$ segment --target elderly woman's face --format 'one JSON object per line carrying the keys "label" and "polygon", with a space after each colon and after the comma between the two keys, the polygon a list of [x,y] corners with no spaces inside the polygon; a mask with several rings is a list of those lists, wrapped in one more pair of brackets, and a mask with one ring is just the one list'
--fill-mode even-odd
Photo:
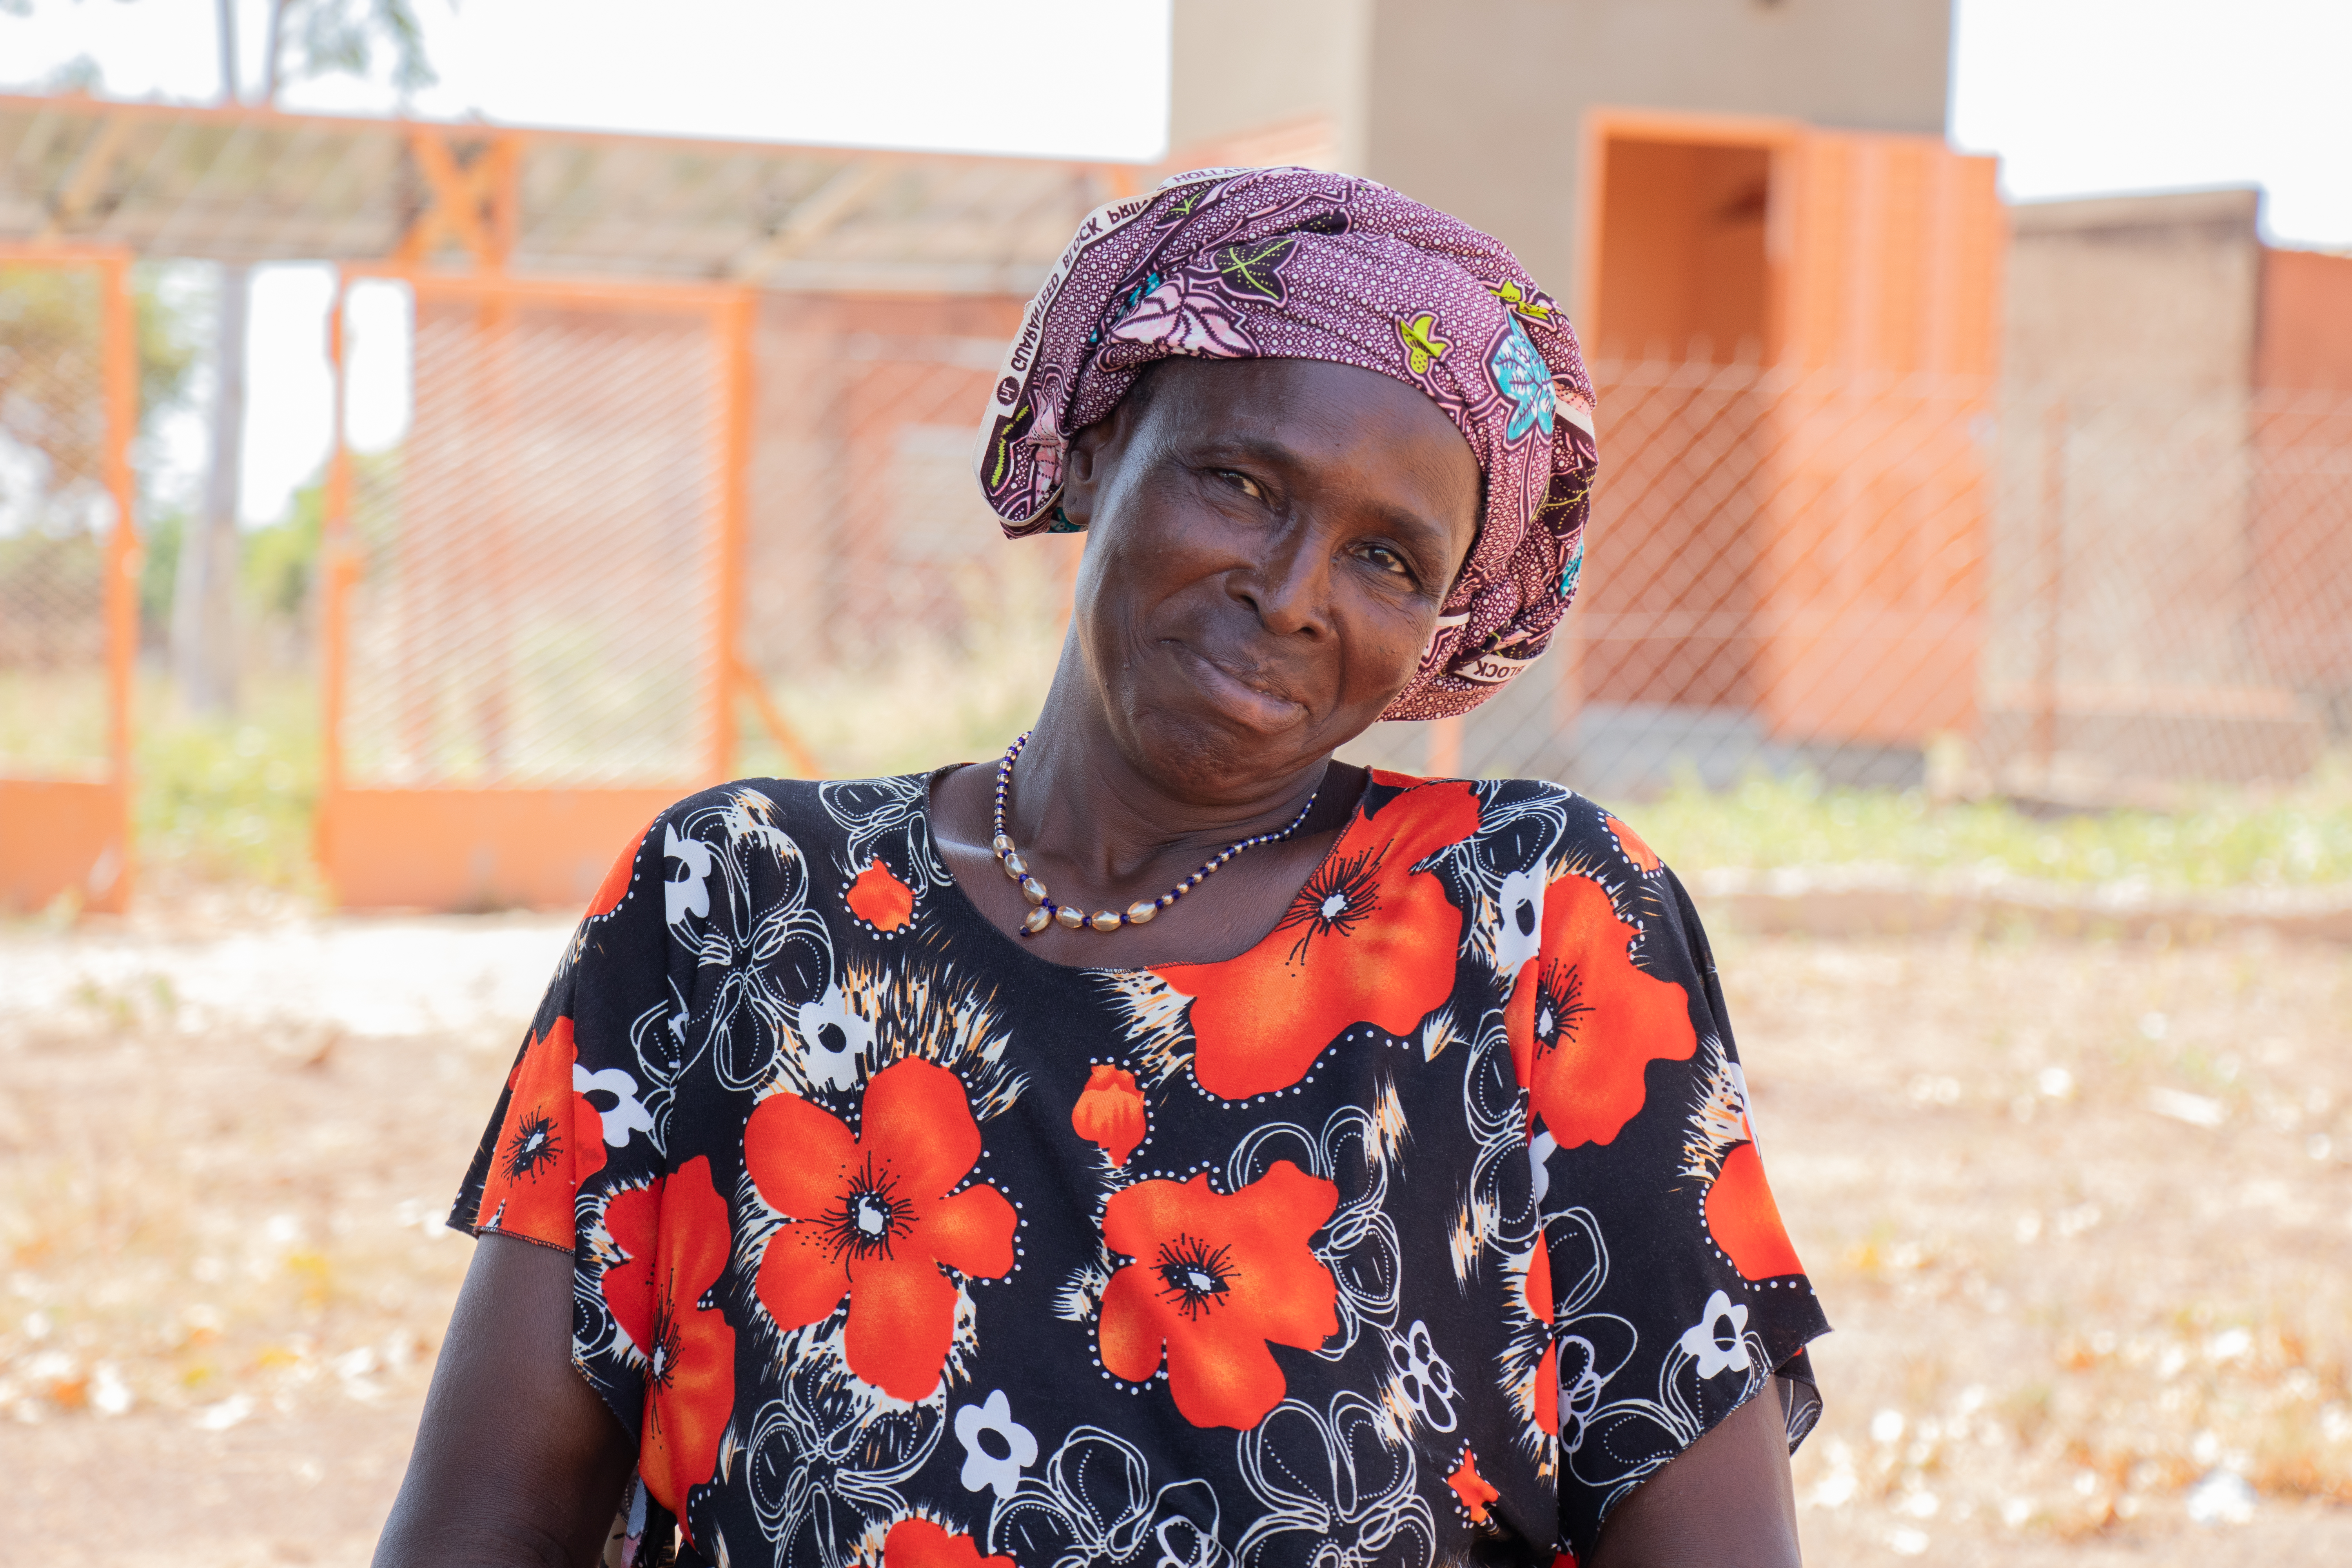
{"label": "elderly woman's face", "polygon": [[1175,359],[1156,367],[1147,397],[1134,398],[1074,444],[1063,505],[1090,533],[1076,590],[1079,647],[1119,749],[1145,773],[1193,794],[1223,795],[1296,771],[1365,730],[1411,678],[1477,530],[1478,467],[1461,433],[1427,396],[1382,374],[1317,361],[1276,359],[1224,362]]}

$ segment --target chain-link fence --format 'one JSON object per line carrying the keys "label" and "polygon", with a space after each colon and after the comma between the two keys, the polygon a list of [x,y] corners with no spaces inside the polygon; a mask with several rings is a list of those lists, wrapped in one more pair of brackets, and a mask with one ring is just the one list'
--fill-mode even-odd
{"label": "chain-link fence", "polygon": [[342,453],[332,484],[338,518],[326,629],[330,763],[321,835],[329,879],[349,902],[561,901],[593,889],[611,849],[656,805],[728,770],[739,489],[748,370],[740,352],[748,296],[737,289],[412,278],[411,421],[397,448],[372,458]]}
{"label": "chain-link fence", "polygon": [[[1721,789],[1754,773],[1811,773],[1833,784],[1994,792],[2086,804],[2162,801],[2180,784],[2297,781],[2313,771],[2352,717],[2352,399],[2294,394],[2065,393],[1969,378],[1784,372],[1758,365],[1601,365],[1602,456],[1584,593],[1547,660],[1465,721],[1376,727],[1349,754],[1408,769],[1551,775],[1604,798],[1639,798],[1686,780]],[[969,477],[971,421],[995,366],[996,337],[826,332],[771,304],[747,578],[746,649],[834,773],[984,755],[1036,710],[1058,651],[1076,541],[1002,542]]]}
{"label": "chain-link fence", "polygon": [[125,258],[109,253],[0,248],[0,907],[41,907],[63,893],[100,908],[118,908],[128,889],[126,710],[136,628],[128,444],[136,416],[135,363]]}
{"label": "chain-link fence", "polygon": [[[1793,371],[1748,364],[1626,363],[1599,366],[1603,465],[1582,597],[1547,661],[1465,721],[1376,727],[1349,754],[1412,770],[1554,776],[1607,800],[1801,773],[1838,784],[2158,804],[2181,783],[2303,779],[2352,721],[2352,400],[2314,395],[2058,391],[1976,379]],[[730,772],[858,775],[987,756],[1036,713],[1058,658],[1081,540],[1004,542],[970,477],[973,433],[1017,300],[770,295],[730,329],[708,300],[419,283],[414,339],[415,421],[398,453],[347,465],[349,543],[364,563],[341,598],[341,738],[327,837],[347,835],[361,796],[606,802],[622,816]],[[574,846],[550,887],[593,880],[594,855]],[[518,875],[467,875],[484,897],[520,897]],[[420,817],[379,843],[449,832]],[[553,844],[542,813],[524,837]]]}
{"label": "chain-link fence", "polygon": [[[1006,542],[973,481],[971,461],[979,417],[1018,315],[1019,300],[932,299],[866,300],[771,295],[758,336],[759,413],[752,462],[743,650],[828,773],[849,775],[909,769],[999,750],[1038,710],[1059,649],[1079,542],[1065,537]],[[791,762],[752,734],[747,766],[786,766]]]}

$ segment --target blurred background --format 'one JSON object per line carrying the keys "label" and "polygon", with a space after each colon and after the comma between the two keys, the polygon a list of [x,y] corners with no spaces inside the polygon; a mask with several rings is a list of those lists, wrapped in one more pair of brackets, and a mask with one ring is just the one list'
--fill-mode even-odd
{"label": "blurred background", "polygon": [[1022,306],[1086,211],[1190,166],[1295,163],[1370,174],[1499,235],[1571,310],[1599,386],[1602,466],[1582,593],[1549,659],[1466,721],[1376,728],[1350,754],[1413,771],[1556,777],[1627,814],[1691,882],[1717,942],[1783,1207],[1841,1331],[1819,1350],[1830,1413],[1797,1463],[1812,1560],[2145,1563],[2352,1560],[2352,201],[2351,11],[2323,0],[1028,0],[863,8],[684,0],[656,9],[572,0],[0,0],[0,1447],[31,1499],[31,1532],[104,1563],[360,1563],[391,1493],[465,1254],[437,1222],[574,909],[660,804],[740,773],[848,777],[992,754],[1035,711],[1064,629],[1073,541],[1002,542],[970,471],[977,419]]}

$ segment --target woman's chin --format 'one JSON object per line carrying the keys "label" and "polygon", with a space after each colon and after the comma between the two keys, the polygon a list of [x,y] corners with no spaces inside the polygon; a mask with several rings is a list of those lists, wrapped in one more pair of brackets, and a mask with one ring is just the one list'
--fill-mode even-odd
{"label": "woman's chin", "polygon": [[1175,668],[1151,709],[1178,718],[1189,729],[1226,732],[1244,746],[1284,751],[1314,725],[1314,714],[1307,705],[1288,696],[1251,682],[1181,645],[1169,649]]}

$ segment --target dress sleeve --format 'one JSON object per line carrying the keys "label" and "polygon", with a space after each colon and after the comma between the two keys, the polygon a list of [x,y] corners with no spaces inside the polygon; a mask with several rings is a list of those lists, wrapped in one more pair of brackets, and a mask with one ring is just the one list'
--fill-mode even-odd
{"label": "dress sleeve", "polygon": [[1547,871],[1538,954],[1513,993],[1506,1021],[1528,1100],[1531,1168],[1552,1289],[1551,1342],[1557,1367],[1562,1544],[1588,1557],[1608,1513],[1643,1480],[1753,1396],[1776,1392],[1795,1447],[1820,1409],[1804,1346],[1828,1327],[1763,1176],[1742,1070],[1706,940],[1683,886],[1622,823],[1601,813],[1590,835],[1572,829]]}
{"label": "dress sleeve", "polygon": [[452,1207],[449,1224],[471,1235],[499,1234],[569,1253],[576,1269],[573,1360],[626,1426],[635,1431],[645,1399],[644,1357],[635,1347],[648,1338],[636,1298],[651,1284],[652,1233],[667,1169],[655,1112],[663,1108],[642,1053],[663,1037],[670,991],[660,827],[656,824],[622,851],[572,936],[514,1062]]}

